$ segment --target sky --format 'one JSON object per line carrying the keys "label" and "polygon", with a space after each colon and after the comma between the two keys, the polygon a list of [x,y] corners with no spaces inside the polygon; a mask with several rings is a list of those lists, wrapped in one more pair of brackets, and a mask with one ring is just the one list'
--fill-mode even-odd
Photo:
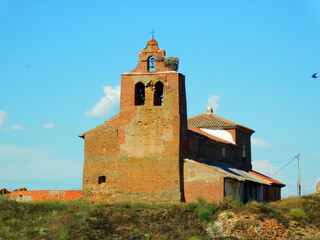
{"label": "sky", "polygon": [[180,59],[179,72],[186,76],[187,109],[188,117],[204,113],[207,107],[212,106],[215,114],[256,130],[252,137],[252,152],[253,168],[286,184],[282,191],[282,197],[297,195],[298,163],[296,156],[301,152],[302,194],[314,193],[316,181],[320,181],[320,126],[320,78],[312,79],[311,74],[320,71],[320,1],[315,0],[225,1],[218,0],[206,1],[126,1],[0,0],[0,188],[14,189],[23,186],[30,190],[51,189],[81,189],[84,154],[84,142],[78,135],[100,124],[119,112],[119,101],[121,73],[129,72],[136,67],[139,52],[152,37],[151,30],[155,30],[155,39],[166,54]]}

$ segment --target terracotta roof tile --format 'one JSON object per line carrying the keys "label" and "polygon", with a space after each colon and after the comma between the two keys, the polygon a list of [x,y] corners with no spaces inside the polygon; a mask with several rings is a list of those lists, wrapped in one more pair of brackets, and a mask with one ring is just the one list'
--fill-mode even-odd
{"label": "terracotta roof tile", "polygon": [[188,125],[199,128],[243,128],[250,131],[250,132],[254,132],[255,131],[251,129],[242,125],[235,123],[212,113],[203,113],[188,119]]}
{"label": "terracotta roof tile", "polygon": [[259,176],[261,178],[271,182],[272,183],[283,186],[284,186],[286,185],[276,180],[266,176],[262,174],[252,170],[250,171],[249,172],[249,173]]}

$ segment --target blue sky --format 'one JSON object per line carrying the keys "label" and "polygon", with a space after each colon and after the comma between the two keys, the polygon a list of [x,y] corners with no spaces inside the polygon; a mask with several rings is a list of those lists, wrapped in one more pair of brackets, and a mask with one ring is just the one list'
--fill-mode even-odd
{"label": "blue sky", "polygon": [[[320,96],[320,78],[314,80],[310,76],[320,70],[319,58],[320,54],[320,2],[316,0],[284,1],[159,1],[155,3],[148,1],[27,1],[1,0],[0,8],[0,188],[26,187],[31,190],[42,189],[82,189],[83,141],[78,135],[98,125],[119,111],[119,89],[121,74],[133,70],[137,63],[139,50],[144,49],[153,28],[160,48],[166,50],[167,55],[180,58],[179,71],[186,76],[187,105],[189,117],[203,113],[208,105],[213,106],[216,114],[255,130],[252,139],[252,155],[254,168],[270,176],[280,169],[301,151],[302,157],[302,194],[314,193],[315,183],[320,180],[319,110]],[[282,190],[283,196],[296,195],[297,161],[295,160],[273,177],[288,185]]]}

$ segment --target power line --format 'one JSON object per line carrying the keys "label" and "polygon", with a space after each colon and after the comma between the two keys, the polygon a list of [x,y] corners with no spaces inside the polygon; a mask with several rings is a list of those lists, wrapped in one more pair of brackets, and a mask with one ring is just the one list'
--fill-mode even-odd
{"label": "power line", "polygon": [[296,159],[295,156],[294,158],[280,169],[271,175],[269,176],[272,176],[284,169],[286,167],[292,162]]}
{"label": "power line", "polygon": [[268,160],[259,160],[262,161],[272,163],[283,162],[293,160],[291,159],[295,158],[295,156],[291,157],[281,160],[277,161],[271,161],[271,162]]}
{"label": "power line", "polygon": [[272,163],[283,162],[291,160],[295,158],[297,156],[292,156],[294,157],[287,158],[283,160],[277,161],[273,161],[269,163]]}

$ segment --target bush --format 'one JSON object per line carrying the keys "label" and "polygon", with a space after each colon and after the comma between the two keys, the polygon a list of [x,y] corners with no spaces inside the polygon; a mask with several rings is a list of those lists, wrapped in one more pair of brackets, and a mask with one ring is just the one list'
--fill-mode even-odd
{"label": "bush", "polygon": [[295,209],[291,209],[290,212],[293,217],[297,219],[307,219],[308,217],[304,210],[300,208],[293,208]]}
{"label": "bush", "polygon": [[212,213],[208,210],[199,210],[198,212],[197,210],[197,215],[200,220],[202,220],[209,221],[211,218]]}
{"label": "bush", "polygon": [[253,213],[260,213],[262,209],[262,207],[257,201],[253,201],[250,206],[250,211]]}
{"label": "bush", "polygon": [[191,206],[196,208],[193,210],[195,211],[198,217],[198,219],[207,221],[212,220],[212,215],[216,213],[218,211],[218,207],[214,204],[213,203],[209,203],[202,197],[198,197],[198,203],[193,205],[189,206],[189,209]]}

